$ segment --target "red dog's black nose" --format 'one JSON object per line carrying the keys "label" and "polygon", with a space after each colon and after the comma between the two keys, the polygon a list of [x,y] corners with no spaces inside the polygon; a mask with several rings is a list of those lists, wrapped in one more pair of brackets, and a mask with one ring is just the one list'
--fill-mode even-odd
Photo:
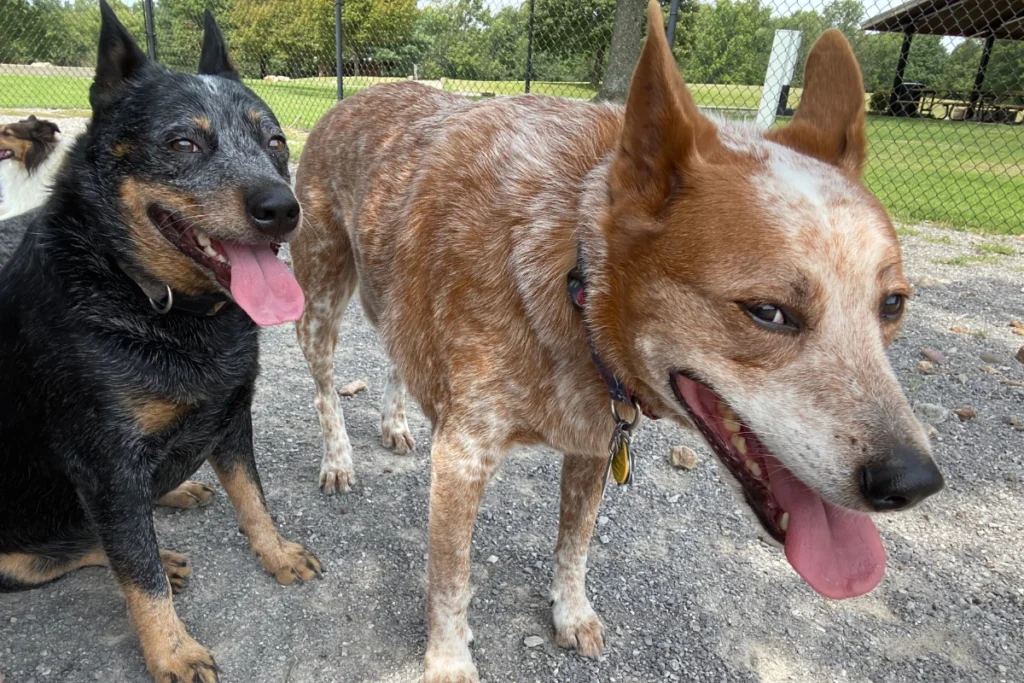
{"label": "red dog's black nose", "polygon": [[910,446],[898,446],[893,448],[888,459],[879,463],[863,467],[860,472],[861,492],[874,510],[879,511],[899,510],[910,507],[942,489],[944,485],[944,479],[933,459],[926,453]]}
{"label": "red dog's black nose", "polygon": [[247,209],[254,223],[259,230],[275,238],[280,238],[294,230],[297,226],[300,214],[299,204],[295,196],[287,186],[279,185],[258,190],[245,196]]}

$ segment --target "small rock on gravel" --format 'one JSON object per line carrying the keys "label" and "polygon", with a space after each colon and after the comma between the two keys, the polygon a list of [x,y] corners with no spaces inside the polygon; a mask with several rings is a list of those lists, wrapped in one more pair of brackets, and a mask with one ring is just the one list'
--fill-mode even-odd
{"label": "small rock on gravel", "polygon": [[337,392],[341,397],[349,397],[366,390],[367,389],[367,385],[365,381],[360,379],[352,381],[338,389]]}
{"label": "small rock on gravel", "polygon": [[1003,363],[1005,359],[1002,355],[989,352],[984,352],[980,354],[981,360],[987,363],[994,363],[996,364]]}
{"label": "small rock on gravel", "polygon": [[933,363],[938,364],[945,362],[946,358],[942,353],[937,350],[927,347],[921,349],[921,355]]}
{"label": "small rock on gravel", "polygon": [[1024,346],[1022,346],[1018,351],[1015,356],[1015,357],[1019,362],[1024,363]]}
{"label": "small rock on gravel", "polygon": [[544,643],[544,638],[535,635],[524,637],[524,646],[531,648],[536,647]]}
{"label": "small rock on gravel", "polygon": [[930,372],[933,368],[933,363],[927,360],[923,360],[918,363],[918,369],[923,372]]}
{"label": "small rock on gravel", "polygon": [[919,403],[914,406],[914,413],[922,421],[934,424],[943,422],[949,415],[949,411],[941,405],[930,403]]}
{"label": "small rock on gravel", "polygon": [[958,408],[953,411],[959,418],[963,422],[971,420],[978,416],[977,410],[968,406]]}
{"label": "small rock on gravel", "polygon": [[691,470],[697,465],[697,456],[694,450],[685,446],[677,446],[670,449],[669,460],[673,467],[679,468],[687,470]]}

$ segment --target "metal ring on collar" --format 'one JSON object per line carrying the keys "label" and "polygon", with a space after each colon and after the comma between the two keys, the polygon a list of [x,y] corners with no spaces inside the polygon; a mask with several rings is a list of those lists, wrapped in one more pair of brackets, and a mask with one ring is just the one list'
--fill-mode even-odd
{"label": "metal ring on collar", "polygon": [[171,288],[167,285],[165,285],[167,297],[164,304],[160,305],[150,297],[149,301],[153,310],[162,315],[169,313],[173,306],[173,294]]}
{"label": "metal ring on collar", "polygon": [[632,403],[632,407],[634,411],[634,416],[632,420],[628,421],[622,418],[619,414],[617,406],[617,402],[613,400],[611,403],[611,408],[613,416],[617,423],[626,423],[627,427],[624,427],[627,431],[632,432],[638,427],[642,419],[643,415],[638,403],[635,399]]}

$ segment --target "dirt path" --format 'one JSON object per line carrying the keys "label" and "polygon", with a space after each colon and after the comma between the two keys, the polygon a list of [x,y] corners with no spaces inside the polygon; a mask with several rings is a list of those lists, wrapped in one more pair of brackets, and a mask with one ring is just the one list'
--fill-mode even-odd
{"label": "dirt path", "polygon": [[[913,403],[975,408],[978,417],[963,423],[954,414],[936,421],[935,450],[949,488],[917,510],[878,522],[891,558],[886,578],[872,595],[841,603],[825,602],[798,579],[779,552],[760,543],[698,440],[667,424],[647,425],[636,443],[638,478],[633,491],[610,490],[591,549],[590,594],[607,627],[606,656],[594,663],[555,647],[546,596],[556,529],[559,457],[537,448],[510,458],[487,494],[474,538],[472,626],[476,636],[475,658],[486,681],[965,681],[1019,680],[1024,667],[1024,485],[1024,433],[1006,422],[1011,414],[1024,423],[1024,364],[1013,358],[1024,341],[1008,325],[1024,316],[1024,240],[997,240],[920,228],[905,238],[908,273],[920,284],[905,327],[890,356]],[[285,534],[315,550],[328,568],[324,580],[298,587],[281,588],[257,566],[236,526],[234,514],[222,491],[206,510],[155,514],[162,545],[190,556],[196,572],[176,608],[194,636],[214,651],[227,683],[362,681],[413,681],[419,676],[425,640],[424,605],[429,429],[420,412],[410,411],[418,453],[395,457],[379,445],[377,413],[386,371],[380,345],[357,307],[346,314],[336,366],[339,380],[366,378],[370,390],[344,401],[360,481],[353,493],[326,498],[315,487],[321,450],[311,384],[290,326],[266,331],[255,418],[257,454],[270,506]],[[148,680],[116,586],[105,570],[89,569],[34,592],[0,596],[0,681],[19,683]],[[700,459],[694,471],[673,470],[665,460],[670,446],[683,443],[696,447]],[[926,372],[918,369],[923,346],[940,350],[947,360]],[[994,261],[957,265],[966,255]],[[523,644],[533,634],[544,642],[531,648]],[[206,467],[199,478],[216,481]]]}

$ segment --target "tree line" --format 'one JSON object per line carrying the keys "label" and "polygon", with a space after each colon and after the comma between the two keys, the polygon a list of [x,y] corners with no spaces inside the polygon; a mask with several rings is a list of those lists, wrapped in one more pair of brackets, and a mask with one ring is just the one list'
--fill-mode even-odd
{"label": "tree line", "polygon": [[[490,4],[482,0],[345,0],[343,19],[344,70],[347,75],[416,76],[426,79],[523,80],[526,72],[529,2]],[[766,0],[681,0],[674,53],[688,82],[755,85],[763,83],[775,30],[796,29],[803,32],[795,86],[801,83],[803,58],[818,35],[828,28],[838,28],[848,37],[861,63],[868,92],[891,87],[902,40],[901,34],[867,33],[858,29],[868,12],[861,0],[831,0],[818,11],[804,10],[780,17]],[[175,68],[193,68],[199,53],[203,10],[210,7],[222,22],[238,66],[246,77],[260,78],[272,74],[294,78],[335,75],[334,0],[156,0],[155,7],[156,36],[160,60]],[[535,0],[534,37],[531,71],[535,80],[584,82],[599,86],[606,70],[617,2],[630,0]],[[0,0],[0,63],[49,62],[60,65],[93,65],[99,22],[96,0]],[[961,40],[950,51],[939,36],[915,35],[905,79],[939,89],[970,90],[983,48],[979,40]],[[1024,42],[997,41],[984,87],[998,91],[1018,91],[1024,88]],[[145,39],[141,1],[111,0],[116,12],[142,43]]]}

